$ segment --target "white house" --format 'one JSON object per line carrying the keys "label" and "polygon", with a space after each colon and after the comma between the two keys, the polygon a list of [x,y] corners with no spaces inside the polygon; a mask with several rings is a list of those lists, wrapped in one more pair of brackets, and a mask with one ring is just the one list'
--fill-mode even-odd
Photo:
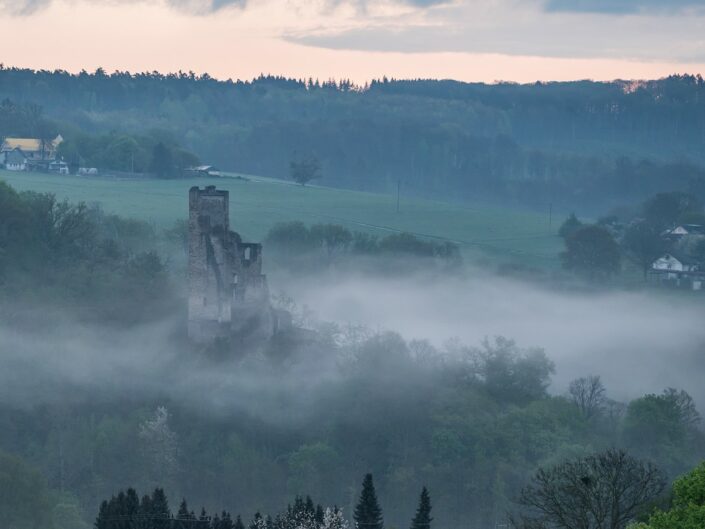
{"label": "white house", "polygon": [[705,231],[703,226],[696,224],[683,224],[675,227],[671,229],[667,230],[662,233],[662,237],[668,239],[673,239],[677,240],[689,235],[705,234]]}
{"label": "white house", "polygon": [[216,166],[208,165],[201,165],[203,166],[191,167],[186,169],[185,171],[194,175],[195,176],[207,177],[209,176],[214,177],[212,176],[218,177],[222,176],[220,170]]}
{"label": "white house", "polygon": [[6,138],[0,147],[0,150],[4,152],[10,152],[16,149],[20,149],[24,153],[27,160],[51,160],[55,158],[57,148],[63,141],[62,135],[59,135],[52,140],[43,141],[36,138]]}
{"label": "white house", "polygon": [[677,286],[684,284],[690,284],[693,290],[701,290],[705,279],[705,271],[701,271],[698,263],[684,256],[676,256],[671,253],[666,253],[653,262],[651,268],[651,274],[659,282],[666,282],[673,283]]}
{"label": "white house", "polygon": [[62,160],[55,160],[50,163],[48,167],[49,172],[59,174],[69,174],[69,168],[67,163]]}
{"label": "white house", "polygon": [[27,168],[27,159],[24,153],[20,149],[16,148],[14,149],[3,153],[4,163],[5,169],[11,171],[25,171]]}

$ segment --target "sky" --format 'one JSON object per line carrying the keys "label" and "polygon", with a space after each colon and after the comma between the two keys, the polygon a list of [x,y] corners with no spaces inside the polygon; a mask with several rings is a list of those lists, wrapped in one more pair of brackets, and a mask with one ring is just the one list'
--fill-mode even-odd
{"label": "sky", "polygon": [[705,0],[0,0],[0,61],[9,66],[49,69],[81,70],[180,71],[206,72],[217,78],[249,79],[262,73],[301,78],[349,78],[359,83],[384,76],[399,78],[446,78],[483,82],[591,79],[599,80],[656,78],[675,73],[705,73]]}

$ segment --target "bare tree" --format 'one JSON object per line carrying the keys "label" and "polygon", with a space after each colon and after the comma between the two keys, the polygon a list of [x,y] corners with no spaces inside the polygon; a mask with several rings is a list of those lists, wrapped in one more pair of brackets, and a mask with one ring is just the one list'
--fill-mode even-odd
{"label": "bare tree", "polygon": [[531,483],[522,490],[518,503],[525,509],[518,518],[512,520],[514,527],[525,529],[624,529],[635,517],[643,506],[658,496],[664,489],[666,482],[664,474],[652,464],[632,457],[622,450],[612,449],[602,453],[574,459],[547,469],[539,469]]}
{"label": "bare tree", "polygon": [[605,402],[605,389],[599,376],[591,375],[577,379],[572,381],[569,386],[569,392],[570,400],[576,405],[583,416],[589,419],[598,413],[603,409]]}

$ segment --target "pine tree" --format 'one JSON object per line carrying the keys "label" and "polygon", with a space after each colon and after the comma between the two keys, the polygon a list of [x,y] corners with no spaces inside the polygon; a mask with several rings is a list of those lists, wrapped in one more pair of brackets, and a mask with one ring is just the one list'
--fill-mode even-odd
{"label": "pine tree", "polygon": [[252,521],[249,526],[249,529],[264,529],[266,526],[265,522],[260,512],[256,512]]}
{"label": "pine tree", "polygon": [[245,529],[245,528],[240,515],[238,514],[234,525],[234,529]]}
{"label": "pine tree", "polygon": [[139,509],[139,521],[136,525],[136,529],[151,529],[151,519],[149,518],[151,515],[151,505],[152,501],[150,495],[144,495],[142,498]]}
{"label": "pine tree", "polygon": [[140,506],[140,501],[136,491],[132,488],[128,488],[125,495],[125,514],[131,518],[133,518],[138,514]]}
{"label": "pine tree", "polygon": [[357,529],[383,529],[383,517],[381,508],[378,503],[374,486],[372,474],[367,473],[363,481],[361,494],[353,516]]}
{"label": "pine tree", "polygon": [[152,494],[150,505],[150,513],[153,529],[168,529],[171,525],[171,513],[169,509],[168,501],[163,489],[157,487]]}
{"label": "pine tree", "polygon": [[319,526],[323,524],[324,516],[324,510],[322,506],[323,505],[318,504],[316,507],[315,518],[314,516],[315,521]]}
{"label": "pine tree", "polygon": [[99,512],[96,520],[94,523],[94,529],[108,529],[109,525],[108,517],[109,515],[109,508],[108,501],[105,500],[100,503]]}
{"label": "pine tree", "polygon": [[431,521],[434,519],[429,516],[432,508],[429,494],[427,488],[423,486],[420,498],[418,508],[411,524],[411,529],[430,529]]}
{"label": "pine tree", "polygon": [[191,529],[193,526],[191,522],[191,516],[185,497],[181,503],[176,516],[175,527],[177,529]]}
{"label": "pine tree", "polygon": [[230,513],[226,512],[227,511],[222,511],[221,516],[221,524],[220,529],[234,529],[234,528]]}
{"label": "pine tree", "polygon": [[208,516],[206,511],[204,507],[202,507],[200,515],[198,519],[201,524],[199,524],[199,527],[207,527],[210,523],[210,517]]}
{"label": "pine tree", "polygon": [[305,512],[310,515],[315,515],[315,508],[314,503],[311,497],[307,495],[306,497],[305,504]]}

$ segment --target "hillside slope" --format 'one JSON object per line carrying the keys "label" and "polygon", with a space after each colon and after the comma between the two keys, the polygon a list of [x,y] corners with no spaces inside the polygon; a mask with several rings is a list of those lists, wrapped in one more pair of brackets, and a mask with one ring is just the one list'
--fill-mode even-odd
{"label": "hillside slope", "polygon": [[401,197],[400,212],[396,213],[396,196],[344,190],[319,186],[302,187],[285,181],[257,177],[173,180],[156,180],[148,179],[120,180],[0,171],[0,178],[17,189],[55,193],[59,198],[101,204],[105,211],[152,222],[160,228],[169,228],[177,219],[186,219],[188,212],[187,191],[192,186],[215,185],[230,192],[232,226],[249,240],[261,240],[275,222],[299,220],[309,223],[333,223],[343,225],[351,229],[384,235],[392,232],[407,231],[428,238],[451,240],[459,244],[470,259],[486,256],[539,266],[553,266],[562,243],[556,235],[556,224],[561,220],[553,218],[553,227],[549,229],[548,216],[529,211],[479,205],[462,207],[438,201]]}

